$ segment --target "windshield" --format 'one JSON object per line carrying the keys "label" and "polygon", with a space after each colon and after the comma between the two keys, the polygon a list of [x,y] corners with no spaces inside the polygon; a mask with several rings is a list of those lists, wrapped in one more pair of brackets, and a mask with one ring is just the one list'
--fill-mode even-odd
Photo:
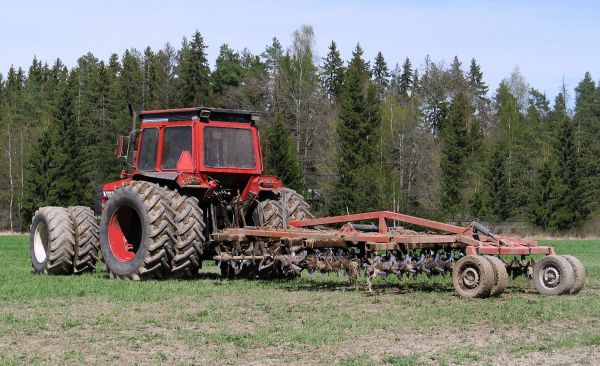
{"label": "windshield", "polygon": [[246,129],[215,127],[204,127],[204,164],[206,167],[219,168],[231,167],[245,169],[252,169],[256,167],[256,160],[255,160],[252,134],[251,130]]}
{"label": "windshield", "polygon": [[179,126],[175,127],[168,127],[164,129],[162,158],[161,169],[177,169],[177,164],[183,151],[187,151],[192,153],[192,130],[191,126]]}

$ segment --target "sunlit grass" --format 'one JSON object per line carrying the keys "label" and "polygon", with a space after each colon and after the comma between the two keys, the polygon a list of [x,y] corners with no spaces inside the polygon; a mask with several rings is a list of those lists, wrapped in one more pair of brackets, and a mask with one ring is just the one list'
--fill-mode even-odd
{"label": "sunlit grass", "polygon": [[[32,273],[28,255],[28,238],[23,236],[0,236],[0,364],[63,363],[97,362],[102,363],[257,363],[352,364],[431,364],[489,362],[502,353],[522,358],[537,352],[599,347],[600,297],[600,241],[552,241],[559,254],[577,255],[587,268],[589,277],[585,289],[577,296],[547,297],[538,295],[529,282],[522,279],[511,283],[509,290],[500,298],[471,300],[456,296],[448,277],[376,281],[374,295],[366,294],[363,277],[357,285],[349,285],[344,277],[303,275],[300,279],[285,281],[221,280],[213,264],[206,262],[200,279],[188,281],[177,280],[134,282],[110,280],[103,270],[79,276],[39,276]],[[437,348],[435,353],[426,352],[422,345]],[[26,349],[21,345],[30,343],[37,345]],[[503,337],[511,341],[498,343]]]}

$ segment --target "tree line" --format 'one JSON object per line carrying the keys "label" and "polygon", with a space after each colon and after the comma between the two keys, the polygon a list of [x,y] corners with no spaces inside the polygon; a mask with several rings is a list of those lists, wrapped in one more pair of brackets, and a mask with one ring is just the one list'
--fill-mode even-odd
{"label": "tree line", "polygon": [[[528,84],[517,68],[492,91],[484,80],[482,69],[474,58],[465,64],[455,56],[450,65],[427,58],[418,66],[409,58],[388,64],[381,51],[370,61],[357,43],[349,60],[344,61],[334,40],[323,58],[315,57],[315,36],[311,26],[302,26],[292,34],[292,43],[285,48],[276,37],[258,54],[221,45],[214,67],[208,63],[205,40],[197,30],[190,38],[184,37],[178,50],[168,43],[161,49],[127,50],[121,55],[112,54],[106,62],[87,52],[69,70],[59,58],[50,65],[35,58],[27,70],[11,67],[5,75],[0,74],[0,230],[27,229],[32,214],[38,206],[55,205],[93,204],[95,190],[102,183],[117,179],[124,163],[114,156],[117,134],[129,132],[128,101],[137,109],[160,109],[176,107],[203,106],[250,109],[262,112],[261,124],[267,172],[278,176],[290,187],[303,192],[318,214],[338,214],[383,209],[454,221],[475,218],[491,221],[517,220],[530,222],[544,230],[565,230],[580,226],[598,214],[600,175],[600,87],[587,72],[571,94],[564,85],[554,101]],[[569,109],[569,98],[574,98],[574,110]]]}

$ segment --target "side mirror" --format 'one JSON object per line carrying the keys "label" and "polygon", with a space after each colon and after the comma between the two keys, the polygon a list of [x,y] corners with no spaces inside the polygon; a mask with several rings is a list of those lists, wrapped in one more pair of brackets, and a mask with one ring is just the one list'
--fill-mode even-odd
{"label": "side mirror", "polygon": [[134,159],[136,154],[135,147],[136,141],[140,131],[138,130],[134,130],[129,134],[129,138],[127,150],[126,155],[122,157],[125,158],[129,166],[132,167],[134,163]]}

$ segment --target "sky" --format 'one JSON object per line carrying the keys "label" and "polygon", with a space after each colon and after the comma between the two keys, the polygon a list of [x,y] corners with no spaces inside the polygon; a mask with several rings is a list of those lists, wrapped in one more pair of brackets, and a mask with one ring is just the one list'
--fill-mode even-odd
{"label": "sky", "polygon": [[303,24],[313,25],[316,37],[316,52],[319,60],[326,55],[329,43],[334,39],[346,61],[358,41],[363,48],[365,57],[372,60],[378,51],[382,52],[390,68],[409,57],[414,66],[422,66],[427,54],[434,61],[449,64],[456,54],[467,70],[470,58],[475,58],[482,68],[485,80],[492,90],[517,67],[530,85],[554,98],[564,81],[570,93],[588,70],[597,82],[600,78],[600,1],[436,1],[432,0],[410,1],[375,0],[369,1],[286,1],[209,1],[107,0],[91,2],[58,0],[48,1],[0,1],[0,73],[5,75],[11,65],[28,69],[34,56],[50,63],[58,57],[70,68],[81,55],[91,51],[98,58],[107,60],[111,53],[122,54],[128,47],[143,50],[147,45],[158,50],[168,41],[178,49],[183,38],[199,30],[204,37],[210,62],[214,64],[220,45],[224,43],[237,50],[247,47],[253,53],[260,54],[275,36],[287,47],[291,43],[291,33]]}

